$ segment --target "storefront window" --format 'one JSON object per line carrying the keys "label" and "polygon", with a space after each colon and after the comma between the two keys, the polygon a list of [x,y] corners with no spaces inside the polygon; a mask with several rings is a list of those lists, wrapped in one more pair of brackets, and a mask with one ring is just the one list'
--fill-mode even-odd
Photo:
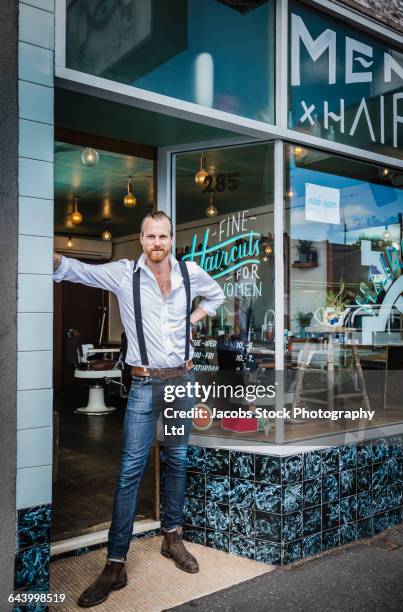
{"label": "storefront window", "polygon": [[[286,147],[285,238],[287,245],[285,318],[286,338],[287,402],[295,411],[285,424],[285,437],[288,441],[401,422],[403,417],[401,395],[403,380],[403,265],[402,252],[403,174],[388,168],[378,167],[316,150],[291,145]],[[317,417],[306,418],[308,411],[317,411]],[[320,416],[320,410],[328,411],[327,419]],[[346,411],[336,415],[330,411]]]}
{"label": "storefront window", "polygon": [[289,95],[288,126],[293,129],[331,140],[396,157],[402,157],[403,127],[403,54],[382,41],[349,26],[344,23],[293,0],[290,4],[289,25]]}
{"label": "storefront window", "polygon": [[227,0],[169,0],[126,0],[122,2],[95,3],[84,0],[69,0],[67,6],[66,66],[70,68],[197,104],[270,123],[274,122],[274,2],[270,0],[253,0],[242,2]]}
{"label": "storefront window", "polygon": [[[275,338],[274,315],[274,258],[273,145],[264,144],[255,146],[235,147],[178,155],[176,161],[176,258],[196,262],[219,282],[226,296],[226,301],[219,309],[216,317],[199,322],[193,336],[195,370],[200,384],[246,389],[247,385],[269,385],[274,383],[274,346]],[[207,412],[194,422],[194,433],[228,437],[266,440],[274,438],[273,424],[268,419],[242,418],[240,408],[255,410],[256,404],[251,397],[233,397],[223,389],[222,396],[210,396],[204,403],[200,400]],[[202,166],[207,174],[201,184],[195,183],[195,176]],[[235,412],[225,417],[214,418],[215,411]],[[273,397],[266,397],[261,402],[274,406]]]}

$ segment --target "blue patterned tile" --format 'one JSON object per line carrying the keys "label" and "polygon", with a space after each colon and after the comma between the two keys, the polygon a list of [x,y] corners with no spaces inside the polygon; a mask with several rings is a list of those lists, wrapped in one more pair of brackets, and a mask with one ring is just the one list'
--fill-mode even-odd
{"label": "blue patterned tile", "polygon": [[205,454],[206,450],[204,447],[192,446],[188,446],[188,469],[194,471],[201,472],[205,472]]}
{"label": "blue patterned tile", "polygon": [[397,509],[390,510],[388,514],[388,526],[391,527],[396,526],[402,522],[402,512],[401,508],[395,508]]}
{"label": "blue patterned tile", "polygon": [[206,527],[214,530],[225,531],[229,529],[229,506],[212,502],[206,502]]}
{"label": "blue patterned tile", "polygon": [[230,476],[245,479],[254,479],[255,472],[254,465],[254,455],[250,453],[246,453],[237,451],[230,451]]}
{"label": "blue patterned tile", "polygon": [[372,441],[372,463],[376,463],[384,461],[388,458],[389,451],[388,446],[386,440],[381,438],[382,439],[377,439]]}
{"label": "blue patterned tile", "polygon": [[215,449],[208,448],[206,451],[206,472],[209,474],[215,474],[224,476],[228,476],[229,472],[229,450],[223,449]]}
{"label": "blue patterned tile", "polygon": [[255,470],[256,468],[255,480],[259,482],[265,482],[273,484],[281,484],[281,459],[278,457],[256,454],[255,457]]}
{"label": "blue patterned tile", "polygon": [[326,448],[321,451],[322,457],[322,474],[324,475],[331,474],[335,473],[339,471],[339,451],[337,447],[333,448]]}
{"label": "blue patterned tile", "polygon": [[238,535],[231,535],[229,551],[234,554],[252,559],[254,558],[254,540],[250,538],[245,538]]}
{"label": "blue patterned tile", "polygon": [[303,535],[306,536],[310,535],[315,534],[321,531],[321,506],[316,506],[304,510],[303,515]]}
{"label": "blue patterned tile", "polygon": [[272,542],[279,543],[281,542],[281,515],[256,511],[255,514],[255,537],[259,539],[267,540]]}
{"label": "blue patterned tile", "polygon": [[363,467],[372,465],[372,446],[369,442],[369,444],[359,444],[357,447],[357,463],[358,467]]}
{"label": "blue patterned tile", "polygon": [[396,485],[390,485],[387,487],[388,495],[388,509],[392,510],[393,509],[400,506],[402,503],[402,487],[400,483]]}
{"label": "blue patterned tile", "polygon": [[339,525],[339,501],[333,501],[322,506],[322,528],[325,532],[325,530],[329,530]]}
{"label": "blue patterned tile", "polygon": [[402,456],[402,439],[400,434],[399,434],[385,438],[388,445],[388,455],[390,458],[395,457],[393,458],[398,458]]}
{"label": "blue patterned tile", "polygon": [[302,484],[294,484],[290,485],[284,485],[282,488],[282,509],[283,513],[288,513],[302,509]]}
{"label": "blue patterned tile", "polygon": [[227,552],[229,551],[229,537],[228,533],[218,531],[214,531],[206,530],[206,545],[212,548],[220,550]]}
{"label": "blue patterned tile", "polygon": [[259,540],[255,540],[255,560],[259,562],[270,564],[279,564],[281,556],[280,545],[270,542]]}
{"label": "blue patterned tile", "polygon": [[312,451],[305,453],[303,457],[304,463],[304,480],[313,479],[321,476],[322,469],[321,468],[322,463],[321,458],[321,453],[318,449],[318,451]]}
{"label": "blue patterned tile", "polygon": [[282,484],[286,484],[298,482],[302,481],[302,456],[303,455],[300,454],[289,457],[282,458],[281,462],[282,478]]}
{"label": "blue patterned tile", "polygon": [[229,478],[224,476],[212,476],[206,475],[206,500],[222,503],[229,504]]}
{"label": "blue patterned tile", "polygon": [[340,544],[343,545],[351,542],[356,540],[357,538],[357,528],[356,523],[352,523],[347,525],[343,525],[340,529]]}
{"label": "blue patterned tile", "polygon": [[340,539],[339,528],[338,528],[327,531],[322,532],[322,551],[326,551],[338,547],[340,543]]}
{"label": "blue patterned tile", "polygon": [[196,473],[188,472],[186,479],[186,496],[191,497],[204,498],[205,494],[205,475],[201,473]]}
{"label": "blue patterned tile", "polygon": [[186,498],[185,501],[183,515],[183,522],[187,524],[192,526],[203,527],[205,526],[205,505],[204,501],[194,498]]}
{"label": "blue patterned tile", "polygon": [[380,514],[378,514],[373,516],[373,520],[374,534],[380,533],[384,531],[384,530],[388,528],[388,512],[384,512]]}
{"label": "blue patterned tile", "polygon": [[397,483],[402,480],[402,475],[401,471],[402,469],[402,465],[400,461],[396,458],[392,458],[387,461],[388,483],[392,485]]}
{"label": "blue patterned tile", "polygon": [[372,486],[374,491],[378,489],[386,486],[388,482],[388,466],[387,462],[384,462],[373,465],[372,472]]}
{"label": "blue patterned tile", "polygon": [[371,538],[373,535],[373,522],[372,517],[369,518],[357,521],[357,539],[367,538]]}
{"label": "blue patterned tile", "polygon": [[48,608],[47,604],[43,604],[31,603],[33,604],[29,604],[21,606],[14,606],[13,611],[14,612],[48,612]]}
{"label": "blue patterned tile", "polygon": [[373,491],[373,513],[375,514],[383,511],[388,508],[388,492],[387,487],[380,487]]}
{"label": "blue patterned tile", "polygon": [[288,542],[298,539],[302,536],[302,511],[296,512],[282,516],[282,542]]}
{"label": "blue patterned tile", "polygon": [[38,546],[40,545],[49,544],[50,540],[51,510],[51,505],[47,504],[18,511],[18,550],[30,547],[34,545]]}
{"label": "blue patterned tile", "polygon": [[349,470],[341,471],[339,476],[340,490],[340,497],[343,497],[356,494],[357,490],[356,471],[355,469],[353,470]]}
{"label": "blue patterned tile", "polygon": [[339,476],[340,475],[336,474],[325,476],[322,480],[322,499],[323,503],[330,502],[328,501],[333,501],[339,498]]}
{"label": "blue patterned tile", "polygon": [[283,559],[283,564],[285,565],[296,561],[302,558],[302,540],[296,541],[284,544]]}
{"label": "blue patterned tile", "polygon": [[262,511],[280,513],[281,511],[281,486],[277,485],[273,485],[261,483],[255,483],[255,508]]}
{"label": "blue patterned tile", "polygon": [[344,470],[353,469],[357,467],[357,447],[354,445],[341,445],[339,448],[339,467],[340,471]]}
{"label": "blue patterned tile", "polygon": [[183,538],[188,541],[198,544],[205,545],[205,530],[200,528],[194,528],[185,526],[183,529]]}
{"label": "blue patterned tile", "polygon": [[233,532],[237,533],[246,537],[254,537],[255,532],[254,519],[254,510],[248,508],[244,508],[235,506],[230,508],[230,527],[231,533]]}
{"label": "blue patterned tile", "polygon": [[23,550],[18,553],[15,558],[15,589],[32,589],[37,585],[48,585],[49,577],[50,545],[44,545],[42,546],[34,546]]}
{"label": "blue patterned tile", "polygon": [[307,537],[303,538],[303,556],[305,557],[321,553],[322,545],[321,534],[317,534]]}
{"label": "blue patterned tile", "polygon": [[365,492],[358,495],[357,498],[357,519],[364,519],[368,518],[373,515],[372,502],[372,497],[371,492]]}
{"label": "blue patterned tile", "polygon": [[255,502],[254,497],[254,484],[253,482],[230,478],[230,504],[239,506],[252,508]]}
{"label": "blue patterned tile", "polygon": [[322,483],[320,478],[312,480],[306,481],[303,484],[303,503],[304,507],[307,507],[320,504],[322,495]]}
{"label": "blue patterned tile", "polygon": [[360,493],[365,491],[369,491],[371,489],[372,481],[372,472],[371,467],[363,467],[357,469],[357,492]]}
{"label": "blue patterned tile", "polygon": [[353,495],[353,496],[342,498],[340,501],[340,525],[345,525],[357,521],[357,496]]}

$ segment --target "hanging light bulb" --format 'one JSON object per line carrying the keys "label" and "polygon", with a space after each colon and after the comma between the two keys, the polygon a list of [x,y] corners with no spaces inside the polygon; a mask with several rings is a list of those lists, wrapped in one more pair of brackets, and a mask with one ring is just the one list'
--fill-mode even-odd
{"label": "hanging light bulb", "polygon": [[218,210],[214,204],[213,193],[210,193],[209,204],[209,205],[206,209],[206,215],[209,217],[213,217],[217,216],[218,212]]}
{"label": "hanging light bulb", "polygon": [[72,238],[70,233],[68,237],[67,246],[68,248],[72,248],[73,247],[73,243]]}
{"label": "hanging light bulb", "polygon": [[294,192],[290,189],[285,193],[285,199],[290,199],[294,196]]}
{"label": "hanging light bulb", "polygon": [[86,147],[83,151],[81,157],[81,161],[83,165],[90,166],[95,166],[98,164],[99,160],[99,155],[97,151],[93,148],[89,147]]}
{"label": "hanging light bulb", "polygon": [[205,159],[203,155],[202,154],[200,161],[200,167],[199,171],[195,174],[194,180],[195,178],[195,183],[199,186],[203,185],[205,179],[207,175],[208,177],[208,173],[205,169]]}
{"label": "hanging light bulb", "polygon": [[263,256],[262,260],[265,262],[269,261],[268,260],[268,258],[265,254],[265,256]]}
{"label": "hanging light bulb", "polygon": [[307,155],[307,150],[303,147],[300,145],[296,145],[293,148],[295,158],[302,159]]}
{"label": "hanging light bulb", "polygon": [[109,228],[109,225],[106,225],[105,229],[102,234],[102,240],[107,241],[111,241],[112,237],[112,235]]}
{"label": "hanging light bulb", "polygon": [[128,180],[127,193],[124,198],[123,202],[125,207],[130,208],[132,208],[136,206],[137,200],[134,194],[133,195],[132,181],[132,177],[130,176]]}
{"label": "hanging light bulb", "polygon": [[265,247],[264,251],[266,255],[270,255],[271,254],[273,250],[270,244],[269,244]]}
{"label": "hanging light bulb", "polygon": [[381,167],[383,168],[379,168],[378,173],[379,177],[383,179],[390,179],[393,175],[394,174],[393,170],[387,167]]}
{"label": "hanging light bulb", "polygon": [[78,225],[82,223],[83,218],[81,214],[78,210],[78,198],[76,197],[75,199],[74,210],[71,216],[72,223],[75,225]]}
{"label": "hanging light bulb", "polygon": [[388,228],[387,224],[385,227],[385,231],[383,233],[383,238],[384,242],[387,242],[391,240],[392,236],[392,234]]}

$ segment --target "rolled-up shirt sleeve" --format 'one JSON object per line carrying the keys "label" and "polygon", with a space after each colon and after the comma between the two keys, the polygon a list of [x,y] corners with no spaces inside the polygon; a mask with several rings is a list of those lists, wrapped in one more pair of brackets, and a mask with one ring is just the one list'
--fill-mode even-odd
{"label": "rolled-up shirt sleeve", "polygon": [[196,273],[196,292],[197,296],[201,296],[203,298],[200,302],[198,306],[204,310],[209,316],[215,315],[216,311],[225,301],[225,295],[218,282],[211,277],[207,272],[203,270],[200,266],[196,265],[195,275]]}
{"label": "rolled-up shirt sleeve", "polygon": [[63,256],[61,262],[57,269],[54,271],[53,278],[55,282],[68,281],[102,289],[110,291],[117,294],[123,282],[126,269],[130,264],[130,260],[120,260],[104,264],[90,264],[84,263],[76,259]]}

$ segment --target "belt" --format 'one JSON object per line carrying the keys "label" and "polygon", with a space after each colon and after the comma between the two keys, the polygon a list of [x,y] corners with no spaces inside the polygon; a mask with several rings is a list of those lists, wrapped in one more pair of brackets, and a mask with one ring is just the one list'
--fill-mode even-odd
{"label": "belt", "polygon": [[138,366],[132,366],[131,370],[132,376],[143,377],[156,377],[162,379],[176,378],[183,375],[193,367],[193,363],[191,359],[187,363],[177,367],[159,368],[153,368]]}

